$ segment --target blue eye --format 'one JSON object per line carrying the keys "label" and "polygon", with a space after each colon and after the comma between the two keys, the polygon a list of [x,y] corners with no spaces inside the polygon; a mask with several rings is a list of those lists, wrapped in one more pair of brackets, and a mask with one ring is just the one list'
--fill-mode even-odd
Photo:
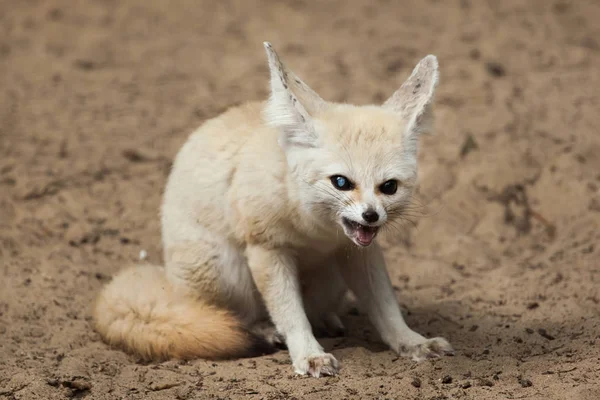
{"label": "blue eye", "polygon": [[343,191],[348,191],[353,189],[354,188],[354,184],[347,178],[343,176],[339,175],[335,175],[330,178],[332,185],[337,189]]}

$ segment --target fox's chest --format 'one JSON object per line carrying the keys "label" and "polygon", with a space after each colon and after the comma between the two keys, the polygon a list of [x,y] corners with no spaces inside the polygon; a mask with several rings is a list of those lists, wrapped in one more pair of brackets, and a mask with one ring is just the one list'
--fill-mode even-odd
{"label": "fox's chest", "polygon": [[[328,265],[332,264],[334,259],[347,240],[345,237],[326,237],[322,238],[311,238],[304,241],[303,245],[296,246],[295,252],[298,267],[300,271],[309,271],[320,268],[324,265]],[[302,241],[297,242],[302,244]]]}

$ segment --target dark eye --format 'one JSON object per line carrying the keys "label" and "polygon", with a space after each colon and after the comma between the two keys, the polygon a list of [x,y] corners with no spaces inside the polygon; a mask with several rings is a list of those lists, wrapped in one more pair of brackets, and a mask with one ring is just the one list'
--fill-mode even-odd
{"label": "dark eye", "polygon": [[379,188],[382,193],[388,195],[392,195],[396,193],[398,184],[396,180],[389,180],[381,184]]}
{"label": "dark eye", "polygon": [[343,176],[339,175],[335,175],[330,178],[332,185],[337,189],[343,191],[348,191],[353,189],[354,188],[354,184],[347,178]]}

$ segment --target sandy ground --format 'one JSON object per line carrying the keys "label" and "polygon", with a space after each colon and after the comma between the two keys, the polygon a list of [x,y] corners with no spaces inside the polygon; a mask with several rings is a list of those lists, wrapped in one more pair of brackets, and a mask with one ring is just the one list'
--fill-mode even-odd
{"label": "sandy ground", "polygon": [[[594,0],[564,1],[529,0],[477,1],[322,1],[228,1],[2,0],[0,12],[0,399],[56,399],[68,396],[95,399],[583,399],[600,399],[600,112],[600,3]],[[102,343],[90,325],[90,305],[97,291],[115,273],[146,249],[150,262],[161,263],[158,209],[170,161],[193,128],[233,104],[266,97],[268,78],[262,40],[271,40],[291,67],[326,98],[362,104],[384,100],[404,80],[415,62],[430,52],[440,57],[441,79],[437,99],[438,134],[424,138],[421,156],[421,213],[401,237],[385,239],[390,272],[410,324],[420,332],[446,336],[457,348],[457,356],[419,364],[398,357],[378,342],[377,336],[361,312],[345,316],[352,336],[322,341],[344,365],[340,377],[318,380],[293,376],[287,351],[266,357],[215,363],[201,360],[144,365]]]}

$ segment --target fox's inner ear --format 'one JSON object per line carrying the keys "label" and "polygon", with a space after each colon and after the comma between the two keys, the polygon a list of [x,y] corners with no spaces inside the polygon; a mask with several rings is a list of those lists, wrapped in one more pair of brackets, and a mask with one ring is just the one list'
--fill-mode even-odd
{"label": "fox's inner ear", "polygon": [[415,142],[419,134],[428,132],[432,129],[433,121],[433,115],[432,104],[439,77],[437,58],[432,55],[428,55],[419,62],[408,79],[402,85],[384,104],[384,107],[392,109],[401,115],[407,122],[405,133],[407,139]]}
{"label": "fox's inner ear", "polygon": [[265,118],[268,123],[277,127],[281,130],[280,143],[284,149],[294,146],[307,147],[316,147],[318,138],[313,123],[313,117],[320,110],[326,107],[327,103],[282,63],[274,49],[270,43],[265,41],[264,45],[267,54],[271,79],[270,83],[271,89],[271,95],[265,111]]}

